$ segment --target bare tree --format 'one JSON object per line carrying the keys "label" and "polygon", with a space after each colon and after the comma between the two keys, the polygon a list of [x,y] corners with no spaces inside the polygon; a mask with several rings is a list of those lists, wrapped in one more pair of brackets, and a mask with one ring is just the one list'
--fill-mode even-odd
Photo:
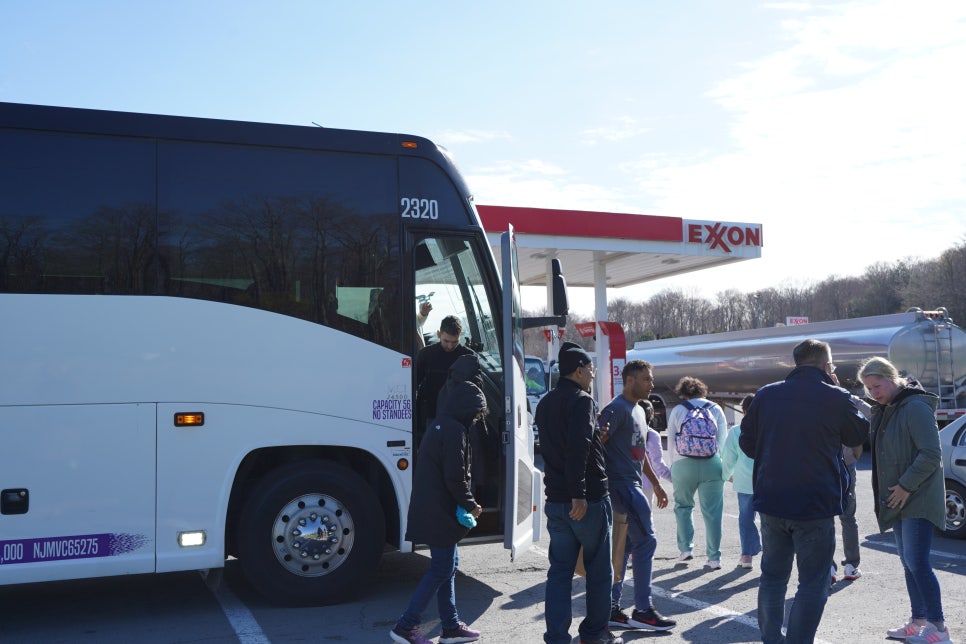
{"label": "bare tree", "polygon": [[647,302],[646,307],[651,329],[657,338],[675,337],[683,335],[679,322],[684,297],[681,291],[673,289],[665,289],[650,298]]}
{"label": "bare tree", "polygon": [[926,262],[920,262],[910,267],[909,281],[902,290],[903,309],[915,306],[930,309],[945,305],[953,319],[962,321],[966,316],[966,240],[954,247],[943,252],[938,259]]}
{"label": "bare tree", "polygon": [[710,332],[731,331],[749,328],[751,320],[752,312],[744,295],[736,289],[730,289],[716,294],[716,303],[708,309]]}
{"label": "bare tree", "polygon": [[811,297],[810,316],[816,321],[844,319],[851,317],[855,302],[862,294],[864,287],[861,279],[854,277],[837,277],[833,276],[821,282],[813,287]]}
{"label": "bare tree", "polygon": [[890,264],[880,262],[868,267],[862,279],[865,289],[861,297],[856,301],[854,314],[859,317],[888,314],[903,311],[903,302],[902,293],[910,279],[909,261],[900,260]]}
{"label": "bare tree", "polygon": [[[668,288],[641,302],[632,302],[624,298],[615,298],[608,306],[609,320],[620,324],[624,330],[629,349],[637,341],[772,326],[783,323],[790,316],[807,316],[813,322],[901,312],[912,306],[930,309],[945,305],[954,319],[966,319],[966,237],[959,244],[945,251],[936,260],[920,261],[909,258],[888,263],[880,262],[868,267],[862,275],[832,276],[815,284],[787,282],[752,293],[745,293],[733,288],[717,293],[711,301],[684,289]],[[574,328],[575,323],[585,321],[584,316],[572,315],[564,337],[589,349],[593,344],[592,338],[581,338]]]}

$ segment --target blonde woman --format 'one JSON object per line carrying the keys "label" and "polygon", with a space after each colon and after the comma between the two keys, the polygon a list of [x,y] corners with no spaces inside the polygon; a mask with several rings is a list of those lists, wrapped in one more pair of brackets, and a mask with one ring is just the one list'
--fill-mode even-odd
{"label": "blonde woman", "polygon": [[930,563],[930,551],[934,527],[945,529],[945,503],[941,451],[935,414],[938,398],[901,378],[895,366],[887,360],[876,357],[865,362],[857,373],[870,397],[875,400],[871,419],[872,477],[876,516],[882,533],[892,527],[900,560],[902,564],[911,606],[911,618],[905,625],[888,631],[888,636],[914,644],[950,641],[942,610],[940,585]]}

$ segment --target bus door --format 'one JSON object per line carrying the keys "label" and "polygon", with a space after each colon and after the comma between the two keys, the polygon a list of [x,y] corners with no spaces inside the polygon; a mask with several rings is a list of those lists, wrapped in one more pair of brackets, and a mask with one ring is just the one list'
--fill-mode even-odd
{"label": "bus door", "polygon": [[540,519],[541,473],[534,468],[533,437],[526,406],[526,390],[524,368],[523,322],[516,248],[512,226],[501,237],[502,254],[501,260],[503,291],[503,341],[505,423],[503,439],[505,447],[506,469],[505,487],[506,491],[504,546],[511,550],[511,560],[523,553],[539,534]]}
{"label": "bus door", "polygon": [[[422,422],[434,410],[424,409],[418,393],[419,381],[427,375],[420,372],[419,350],[439,342],[437,331],[444,316],[455,316],[462,325],[460,344],[476,353],[481,366],[480,383],[487,398],[488,414],[485,420],[487,431],[471,431],[473,495],[485,511],[469,538],[494,538],[502,534],[503,526],[499,510],[503,501],[501,490],[503,484],[502,451],[501,446],[504,379],[504,363],[499,341],[499,312],[498,285],[489,268],[492,264],[480,237],[434,231],[433,235],[415,235],[410,239],[414,280],[413,309],[416,314],[416,332],[413,336],[415,361],[413,389],[414,405],[414,443],[417,447],[416,460],[418,464],[418,445],[424,429]],[[423,303],[431,304],[425,317],[421,312]]]}

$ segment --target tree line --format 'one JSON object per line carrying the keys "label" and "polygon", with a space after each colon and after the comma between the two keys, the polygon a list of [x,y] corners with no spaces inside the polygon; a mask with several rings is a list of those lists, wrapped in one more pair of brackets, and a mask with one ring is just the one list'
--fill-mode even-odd
{"label": "tree line", "polygon": [[[966,238],[961,242],[941,253],[938,258],[925,260],[908,258],[891,262],[879,262],[869,266],[861,276],[832,276],[813,284],[800,286],[786,284],[748,293],[733,289],[723,290],[710,299],[682,289],[668,288],[639,303],[618,297],[608,302],[608,321],[619,323],[624,330],[628,349],[639,341],[768,327],[785,323],[786,317],[808,316],[810,323],[904,312],[913,306],[928,310],[945,307],[954,321],[962,324],[966,319]],[[575,328],[576,324],[593,321],[593,315],[569,315],[562,339],[575,342],[588,349],[593,347],[593,338],[582,338]],[[540,329],[525,331],[525,345],[527,353],[544,356],[546,344]],[[545,315],[541,310],[526,315]]]}

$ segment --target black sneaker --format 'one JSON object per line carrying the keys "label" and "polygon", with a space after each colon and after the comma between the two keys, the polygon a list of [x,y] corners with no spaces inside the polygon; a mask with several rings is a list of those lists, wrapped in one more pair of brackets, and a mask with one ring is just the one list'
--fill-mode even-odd
{"label": "black sneaker", "polygon": [[459,622],[456,628],[451,629],[443,628],[441,636],[439,640],[439,644],[457,644],[475,642],[480,639],[481,633],[473,629],[469,628],[465,622]]}
{"label": "black sneaker", "polygon": [[424,637],[418,625],[408,629],[405,629],[396,624],[390,632],[390,638],[395,642],[402,644],[434,644]]}
{"label": "black sneaker", "polygon": [[622,611],[621,611],[619,607],[614,606],[612,609],[608,624],[609,627],[626,629],[634,627],[629,626],[630,619],[628,615]]}
{"label": "black sneaker", "polygon": [[622,637],[613,635],[608,631],[603,637],[593,640],[588,640],[580,639],[580,644],[624,644],[624,641]]}
{"label": "black sneaker", "polygon": [[667,618],[659,614],[653,607],[644,611],[634,610],[628,622],[630,628],[642,629],[654,631],[667,631],[677,625],[675,621]]}

